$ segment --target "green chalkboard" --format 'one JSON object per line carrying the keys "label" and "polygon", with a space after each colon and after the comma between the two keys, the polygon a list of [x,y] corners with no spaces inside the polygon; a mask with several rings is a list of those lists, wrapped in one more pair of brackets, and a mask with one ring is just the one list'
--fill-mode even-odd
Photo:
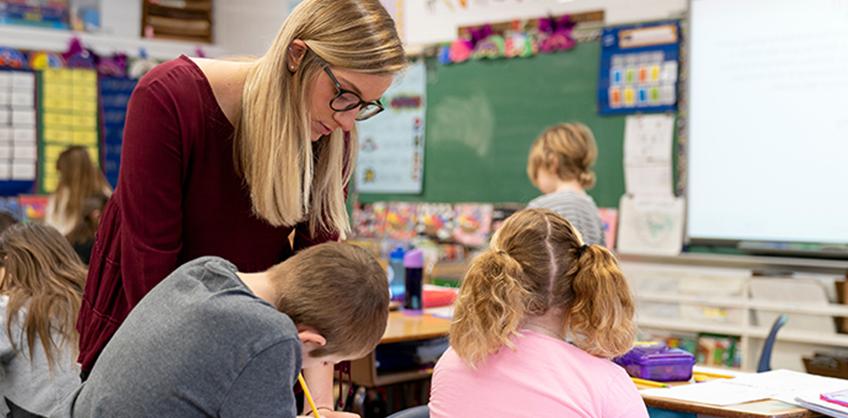
{"label": "green chalkboard", "polygon": [[600,117],[595,110],[600,47],[597,42],[579,44],[573,51],[521,59],[508,59],[476,61],[447,66],[428,61],[427,102],[425,140],[423,193],[419,195],[389,194],[360,194],[359,201],[495,202],[526,202],[539,194],[526,176],[527,155],[533,141],[544,128],[555,123],[577,121],[587,124],[593,131],[598,142],[599,156],[596,168],[598,183],[590,192],[600,207],[616,207],[624,189],[622,155],[624,117]]}

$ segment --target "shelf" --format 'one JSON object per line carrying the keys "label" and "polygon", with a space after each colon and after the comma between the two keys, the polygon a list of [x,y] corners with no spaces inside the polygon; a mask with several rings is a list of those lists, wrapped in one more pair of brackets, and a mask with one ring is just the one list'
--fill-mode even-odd
{"label": "shelf", "polygon": [[749,301],[749,308],[771,312],[786,313],[794,313],[820,315],[837,316],[843,316],[848,317],[848,306],[839,304],[822,304],[818,305],[806,304],[793,304],[786,302],[775,302],[763,301],[753,299]]}
{"label": "shelf", "polygon": [[658,293],[640,292],[635,295],[638,301],[694,304],[712,306],[738,308],[747,308],[749,305],[747,299],[718,297],[708,297],[687,295]]}
{"label": "shelf", "polygon": [[724,267],[765,270],[771,269],[782,270],[789,270],[797,272],[808,272],[843,275],[848,274],[848,260],[840,260],[758,256],[691,253],[686,253],[676,256],[655,256],[618,254],[619,259],[623,262],[651,263],[669,265]]}
{"label": "shelf", "polygon": [[636,293],[637,300],[647,302],[653,302],[676,303],[745,309],[756,309],[770,312],[806,314],[817,315],[840,316],[848,317],[848,306],[839,304],[796,304],[789,302],[774,302],[752,299],[695,296],[691,295],[670,294],[647,292]]}
{"label": "shelf", "polygon": [[740,336],[748,334],[746,327],[738,325],[712,324],[708,323],[694,323],[688,320],[679,319],[677,320],[667,320],[652,318],[647,319],[637,319],[637,324],[641,327],[645,328],[658,329],[673,331],[682,331],[696,333],[702,332],[720,334],[735,335]]}
{"label": "shelf", "polygon": [[173,59],[182,54],[194,56],[197,46],[202,47],[207,56],[211,57],[229,55],[225,50],[208,43],[199,43],[141,38],[125,38],[96,33],[73,32],[67,30],[51,29],[12,25],[0,25],[0,39],[3,39],[3,46],[31,50],[66,51],[71,37],[76,36],[83,40],[83,44],[101,54],[110,54],[116,52],[125,52],[132,56],[136,56],[140,48],[144,48],[150,57],[161,60]]}
{"label": "shelf", "polygon": [[[769,332],[769,328],[755,327],[747,327],[739,325],[712,324],[703,322],[697,323],[681,320],[667,320],[651,318],[637,320],[638,325],[643,328],[673,331],[679,331],[697,333],[701,332],[730,335],[760,339],[765,339]],[[839,347],[848,347],[848,335],[838,334],[817,333],[792,330],[781,330],[776,337],[778,341],[803,343]]]}

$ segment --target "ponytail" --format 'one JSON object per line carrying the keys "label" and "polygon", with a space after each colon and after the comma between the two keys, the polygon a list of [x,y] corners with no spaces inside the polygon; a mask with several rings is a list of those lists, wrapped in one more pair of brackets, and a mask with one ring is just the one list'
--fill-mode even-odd
{"label": "ponytail", "polygon": [[472,264],[463,281],[450,330],[450,344],[456,352],[470,367],[474,368],[489,355],[504,346],[513,347],[510,339],[518,330],[525,313],[525,304],[531,293],[521,285],[521,280],[524,275],[521,265],[506,252],[497,250],[488,250],[476,258]]}
{"label": "ponytail", "polygon": [[611,358],[623,354],[632,347],[635,338],[634,305],[629,288],[614,256],[606,249],[598,245],[584,245],[574,250],[574,262],[567,275],[572,277],[573,300],[568,307],[568,326],[575,339],[575,345],[587,352],[598,357]]}

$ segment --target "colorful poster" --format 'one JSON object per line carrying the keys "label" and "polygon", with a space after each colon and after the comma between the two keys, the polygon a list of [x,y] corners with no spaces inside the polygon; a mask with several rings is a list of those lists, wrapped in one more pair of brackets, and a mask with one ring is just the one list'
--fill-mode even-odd
{"label": "colorful poster", "polygon": [[615,208],[599,208],[599,214],[601,219],[606,247],[610,249],[615,249],[616,236],[618,221],[618,210]]}
{"label": "colorful poster", "polygon": [[69,29],[69,7],[68,0],[5,0],[0,2],[0,24],[15,24],[62,29]]}
{"label": "colorful poster", "polygon": [[94,164],[99,164],[97,77],[96,71],[87,69],[45,69],[43,73],[41,84],[40,116],[42,121],[39,170],[40,190],[45,193],[52,193],[58,184],[58,174],[56,170],[56,162],[61,152],[71,145],[77,145],[86,147]]}
{"label": "colorful poster", "polygon": [[677,101],[678,62],[680,41],[680,27],[677,21],[604,28],[601,35],[602,48],[598,92],[598,108],[600,114],[619,114],[675,111]]}
{"label": "colorful poster", "polygon": [[458,242],[467,246],[478,247],[484,246],[488,241],[491,230],[493,211],[493,205],[489,204],[457,204],[455,207],[455,222],[454,239]]}
{"label": "colorful poster", "polygon": [[358,191],[362,193],[402,193],[417,194],[422,192],[424,145],[426,70],[424,63],[420,61],[411,65],[407,71],[398,76],[393,86],[389,88],[382,99],[385,111],[371,119],[357,123],[360,150],[356,170],[356,182]]}
{"label": "colorful poster", "polygon": [[13,195],[32,191],[36,175],[36,119],[35,96],[35,74],[27,71],[0,71],[0,195]]}

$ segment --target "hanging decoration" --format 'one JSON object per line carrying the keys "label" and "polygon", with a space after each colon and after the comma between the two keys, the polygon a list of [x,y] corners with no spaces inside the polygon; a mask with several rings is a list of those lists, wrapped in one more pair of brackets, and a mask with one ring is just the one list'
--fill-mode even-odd
{"label": "hanging decoration", "polygon": [[603,21],[603,12],[589,12],[572,15],[551,16],[523,21],[515,21],[464,27],[460,27],[457,39],[441,48],[438,54],[439,60],[442,64],[453,64],[473,60],[526,57],[530,57],[540,53],[545,54],[567,51],[575,47],[577,43],[574,33],[578,24],[589,23],[596,24]]}

